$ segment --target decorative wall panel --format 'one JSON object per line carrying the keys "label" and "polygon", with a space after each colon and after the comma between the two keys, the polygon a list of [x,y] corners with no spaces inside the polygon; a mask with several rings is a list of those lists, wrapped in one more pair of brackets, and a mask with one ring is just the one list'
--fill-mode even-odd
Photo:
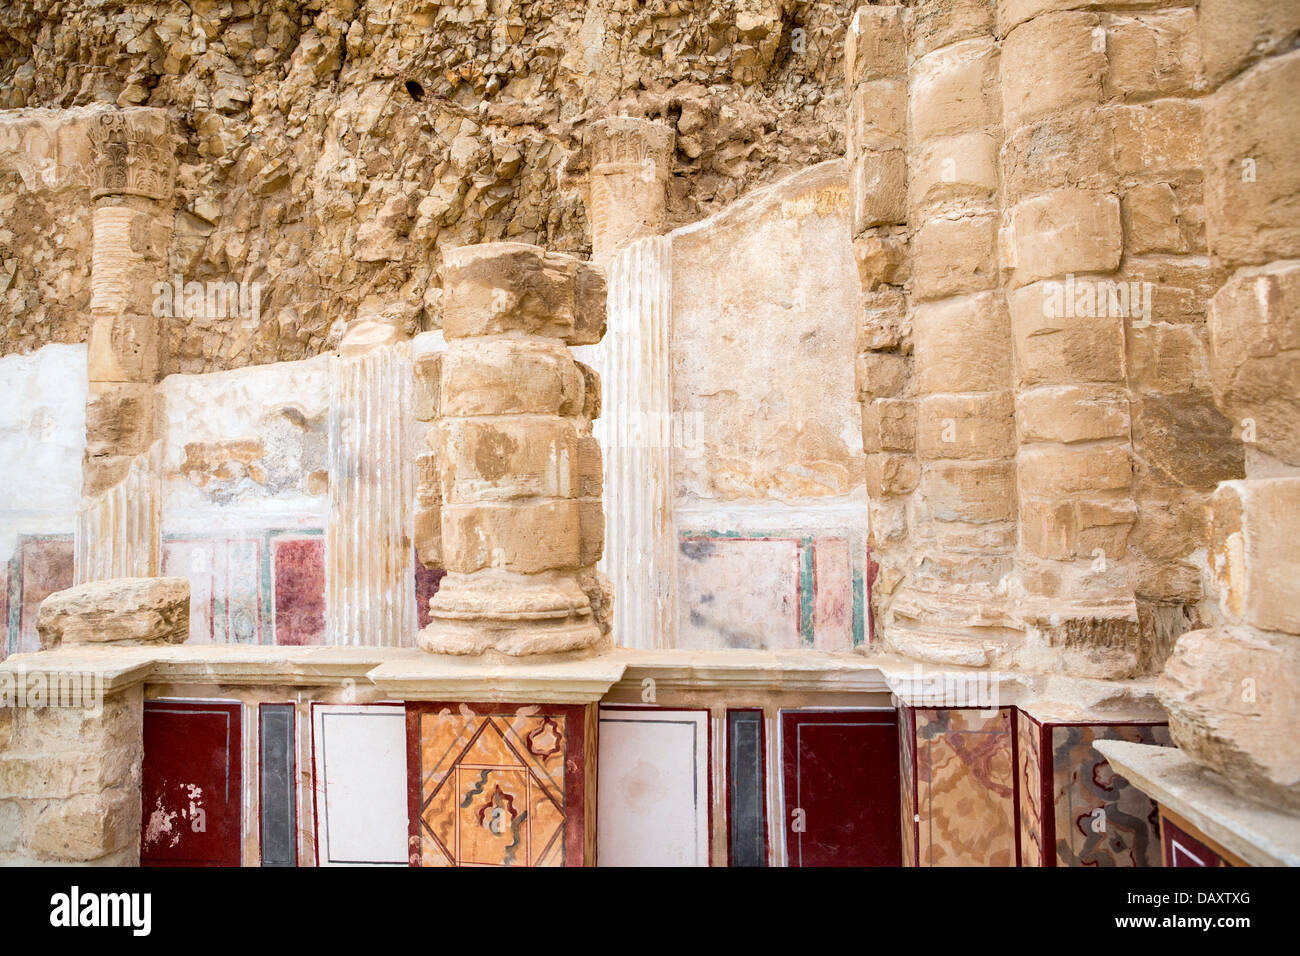
{"label": "decorative wall panel", "polygon": [[917,858],[921,866],[1016,866],[1015,789],[1011,707],[991,712],[973,708],[917,709],[913,712],[916,738]]}
{"label": "decorative wall panel", "polygon": [[4,602],[6,616],[0,621],[3,625],[7,655],[39,650],[39,638],[36,628],[36,617],[41,602],[53,592],[73,586],[73,540],[71,535],[18,535],[13,557],[8,563],[7,592]]}
{"label": "decorative wall panel", "polygon": [[241,862],[242,746],[241,706],[238,702],[150,700],[144,703],[143,724],[142,812],[141,864],[145,866],[239,866]]}
{"label": "decorative wall panel", "polygon": [[293,703],[261,703],[259,707],[259,827],[261,862],[263,866],[296,866],[298,858],[298,815],[296,737],[296,709]]}
{"label": "decorative wall panel", "polygon": [[312,704],[317,865],[324,866],[407,865],[407,758],[405,712],[402,704],[344,705]]}
{"label": "decorative wall panel", "polygon": [[918,860],[919,822],[917,811],[916,745],[915,711],[908,707],[901,707],[898,711],[898,720],[900,739],[899,755],[900,765],[900,831],[902,839],[902,866],[917,866]]}
{"label": "decorative wall panel", "polygon": [[1235,855],[1225,850],[1190,823],[1161,807],[1159,813],[1163,866],[1168,867],[1197,868],[1209,868],[1243,866],[1249,865]]}
{"label": "decorative wall panel", "polygon": [[1109,764],[1093,747],[1095,740],[1114,739],[1161,746],[1173,745],[1166,724],[1045,724],[1045,732],[1050,740],[1054,832],[1044,846],[1055,846],[1056,864],[1064,866],[1157,866],[1161,862],[1157,810],[1155,802],[1112,771]]}
{"label": "decorative wall panel", "polygon": [[409,773],[408,798],[410,866],[582,866],[587,858],[588,722],[595,705],[547,706],[508,704],[410,703],[406,712]]}
{"label": "decorative wall panel", "polygon": [[896,710],[889,708],[848,711],[786,711],[781,713],[786,857],[790,866],[900,866],[902,861],[900,820],[899,739]]}
{"label": "decorative wall panel", "polygon": [[710,834],[709,720],[707,711],[625,707],[600,708],[598,834],[599,865],[610,866],[709,866]]}
{"label": "decorative wall panel", "polygon": [[1041,767],[1041,748],[1042,726],[1018,708],[1016,714],[1018,815],[1020,866],[1045,866],[1043,843],[1043,808],[1050,795],[1045,790],[1045,783]]}
{"label": "decorative wall panel", "polygon": [[766,796],[766,747],[763,711],[757,710],[727,710],[727,821],[729,865],[737,867],[762,867],[768,865]]}

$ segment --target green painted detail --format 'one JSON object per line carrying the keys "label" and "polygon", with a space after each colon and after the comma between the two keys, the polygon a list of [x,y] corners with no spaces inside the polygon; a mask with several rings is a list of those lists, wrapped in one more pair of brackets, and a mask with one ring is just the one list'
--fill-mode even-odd
{"label": "green painted detail", "polygon": [[853,573],[853,643],[856,647],[865,641],[865,617],[864,576],[860,569],[854,566]]}
{"label": "green painted detail", "polygon": [[813,619],[814,597],[814,551],[811,537],[805,536],[800,540],[800,622],[799,629],[802,641],[805,646],[810,647],[814,646],[814,623]]}

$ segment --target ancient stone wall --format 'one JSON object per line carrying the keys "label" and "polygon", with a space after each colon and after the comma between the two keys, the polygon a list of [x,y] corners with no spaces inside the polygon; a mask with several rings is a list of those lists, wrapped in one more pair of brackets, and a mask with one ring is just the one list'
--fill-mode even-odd
{"label": "ancient stone wall", "polygon": [[422,0],[279,0],[207,5],[72,2],[58,7],[23,0],[0,9],[0,108],[18,111],[0,119],[0,293],[10,308],[0,321],[0,354],[30,350],[50,341],[73,343],[87,340],[89,224],[83,150],[47,109],[103,105],[165,109],[175,130],[179,173],[167,272],[188,281],[261,282],[260,321],[250,324],[214,309],[163,323],[162,372],[199,372],[308,357],[331,348],[358,313],[376,313],[411,332],[441,325],[441,250],[474,242],[511,239],[578,254],[590,250],[590,230],[581,204],[587,163],[582,134],[591,121],[620,113],[663,120],[679,137],[669,164],[667,226],[690,222],[726,205],[747,189],[840,153],[843,104],[839,84],[848,0],[659,0],[631,5],[617,0],[439,3]]}

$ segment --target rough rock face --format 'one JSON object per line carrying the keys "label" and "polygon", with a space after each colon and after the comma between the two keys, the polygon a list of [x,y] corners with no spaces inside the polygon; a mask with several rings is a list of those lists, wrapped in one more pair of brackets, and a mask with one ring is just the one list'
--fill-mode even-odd
{"label": "rough rock face", "polygon": [[[442,250],[471,243],[509,239],[581,255],[591,246],[580,190],[585,179],[584,131],[593,120],[618,113],[664,120],[678,132],[669,185],[669,226],[702,218],[754,185],[842,153],[841,49],[852,2],[800,0],[675,0],[440,4],[421,0],[310,2],[103,3],[20,0],[0,9],[0,108],[148,105],[166,109],[177,132],[178,182],[169,272],[190,281],[261,282],[260,322],[250,329],[236,319],[170,321],[165,332],[163,373],[204,371],[301,358],[334,346],[357,312],[378,313],[412,331],[440,326]],[[88,225],[75,219],[88,200],[75,185],[63,190],[58,167],[19,170],[23,144],[0,134],[0,291],[10,315],[0,327],[0,353],[28,351],[49,341],[85,341],[88,300]]]}
{"label": "rough rock face", "polygon": [[1300,719],[1300,700],[1295,693],[1300,684],[1300,645],[1291,635],[1269,635],[1243,626],[1190,632],[1180,637],[1158,686],[1158,697],[1169,713],[1171,734],[1177,746],[1219,773],[1246,795],[1300,809],[1300,746],[1295,729]]}
{"label": "rough rock face", "polygon": [[65,644],[115,644],[182,643],[188,638],[190,586],[186,578],[122,578],[88,583],[54,593],[41,604],[37,624],[42,650]]}

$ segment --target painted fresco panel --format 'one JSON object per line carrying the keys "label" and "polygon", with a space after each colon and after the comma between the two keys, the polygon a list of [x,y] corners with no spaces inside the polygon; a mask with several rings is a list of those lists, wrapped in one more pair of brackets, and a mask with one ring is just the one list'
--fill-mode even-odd
{"label": "painted fresco panel", "polygon": [[239,866],[241,862],[242,747],[241,705],[231,701],[145,701],[143,720],[142,813],[141,864],[147,866]]}
{"label": "painted fresco panel", "polygon": [[598,863],[603,866],[709,866],[709,732],[707,711],[605,707],[600,710],[598,776]]}
{"label": "painted fresco panel", "polygon": [[1010,707],[991,713],[980,709],[915,709],[918,835],[918,861],[923,866],[1015,866],[1014,767]]}
{"label": "painted fresco panel", "polygon": [[581,706],[542,707],[516,704],[466,705],[409,704],[406,717],[410,773],[408,785],[410,864],[421,866],[551,866],[582,865],[585,845],[585,709]]}
{"label": "painted fresco panel", "polygon": [[274,625],[275,643],[282,645],[313,645],[325,643],[325,593],[324,540],[320,536],[295,539],[278,539],[273,542],[274,564]]}
{"label": "painted fresco panel", "polygon": [[890,708],[855,711],[785,711],[781,712],[786,856],[789,866],[901,866],[899,741],[896,711]]}
{"label": "painted fresco panel", "polygon": [[748,648],[796,648],[803,644],[801,633],[802,600],[806,597],[811,606],[812,594],[801,587],[803,549],[798,539],[774,538],[685,537],[680,540],[678,568],[680,612],[678,628],[678,647],[697,649]]}
{"label": "painted fresco panel", "polygon": [[297,865],[298,823],[297,800],[296,711],[293,703],[264,703],[259,706],[259,822],[261,861],[263,866],[293,867]]}
{"label": "painted fresco panel", "polygon": [[768,864],[766,797],[766,756],[764,718],[762,710],[728,710],[727,715],[727,802],[728,860],[731,867],[762,867]]}
{"label": "painted fresco panel", "polygon": [[317,862],[322,866],[374,866],[407,864],[407,756],[405,711],[401,704],[347,705],[312,705]]}
{"label": "painted fresco panel", "polygon": [[71,587],[74,582],[74,551],[72,535],[20,536],[16,558],[20,588],[20,611],[16,639],[13,643],[13,653],[33,652],[39,649],[39,637],[36,627],[37,612],[42,601],[52,593]]}
{"label": "painted fresco panel", "polygon": [[1042,727],[1022,711],[1017,710],[1018,784],[1020,848],[1021,866],[1044,866],[1042,826],[1043,785],[1040,754]]}
{"label": "painted fresco panel", "polygon": [[1111,739],[1163,746],[1172,746],[1167,725],[1138,724],[1118,725],[1094,724],[1081,726],[1050,724],[1056,864],[1063,866],[1159,866],[1161,859],[1157,804],[1115,772],[1093,746],[1096,740]]}

